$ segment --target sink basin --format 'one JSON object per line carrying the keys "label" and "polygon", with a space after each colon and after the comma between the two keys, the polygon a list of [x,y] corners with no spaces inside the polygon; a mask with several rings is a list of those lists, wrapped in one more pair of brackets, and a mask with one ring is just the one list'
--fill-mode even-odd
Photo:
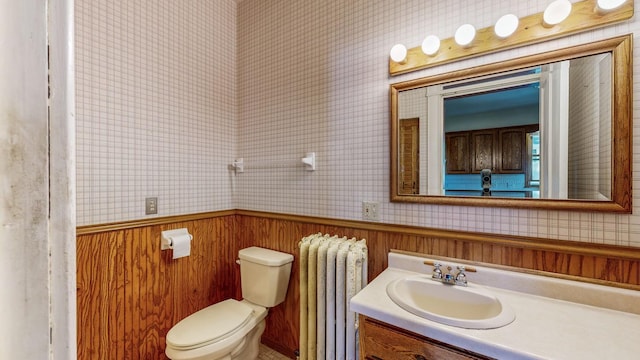
{"label": "sink basin", "polygon": [[502,327],[514,321],[515,317],[514,311],[503,303],[486,288],[472,284],[466,287],[446,284],[433,280],[428,276],[411,276],[397,279],[388,284],[386,291],[390,298],[403,309],[418,316],[447,325],[472,329],[488,329]]}

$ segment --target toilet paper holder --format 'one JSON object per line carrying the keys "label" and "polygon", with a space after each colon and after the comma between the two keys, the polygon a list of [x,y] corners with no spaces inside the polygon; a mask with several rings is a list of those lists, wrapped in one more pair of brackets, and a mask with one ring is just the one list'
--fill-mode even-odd
{"label": "toilet paper holder", "polygon": [[166,230],[161,232],[161,250],[173,249],[173,242],[172,238],[178,236],[185,235],[189,235],[192,240],[194,236],[190,235],[185,227],[180,229]]}

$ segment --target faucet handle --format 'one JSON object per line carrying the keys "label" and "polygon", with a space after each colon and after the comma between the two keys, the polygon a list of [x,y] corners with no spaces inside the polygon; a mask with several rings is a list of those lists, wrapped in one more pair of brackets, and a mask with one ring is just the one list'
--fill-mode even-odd
{"label": "faucet handle", "polygon": [[465,266],[457,266],[458,272],[455,278],[455,282],[457,286],[458,285],[467,286],[467,281],[465,271]]}
{"label": "faucet handle", "polygon": [[443,265],[437,262],[434,262],[433,264],[434,268],[432,274],[432,278],[435,279],[441,279],[443,278],[443,274],[441,269],[439,268]]}

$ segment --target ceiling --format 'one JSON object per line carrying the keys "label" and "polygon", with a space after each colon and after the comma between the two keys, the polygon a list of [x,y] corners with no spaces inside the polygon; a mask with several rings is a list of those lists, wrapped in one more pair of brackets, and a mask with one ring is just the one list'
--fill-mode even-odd
{"label": "ceiling", "polygon": [[459,116],[487,112],[491,112],[514,108],[539,104],[539,83],[536,82],[531,84],[523,85],[506,89],[456,97],[447,98],[444,100],[445,116]]}

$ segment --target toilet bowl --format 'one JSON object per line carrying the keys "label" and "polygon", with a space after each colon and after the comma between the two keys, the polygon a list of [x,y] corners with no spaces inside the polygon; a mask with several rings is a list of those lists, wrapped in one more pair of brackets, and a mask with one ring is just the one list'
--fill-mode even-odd
{"label": "toilet bowl", "polygon": [[165,354],[172,360],[251,360],[257,358],[261,336],[265,328],[265,319],[268,313],[268,308],[283,302],[286,294],[293,255],[256,247],[252,247],[239,251],[243,300],[228,299],[203,309],[183,319],[167,333]]}
{"label": "toilet bowl", "polygon": [[[245,301],[240,301],[229,299],[208,307],[197,312],[184,319],[172,328],[167,336],[167,347],[165,353],[171,360],[188,360],[241,359],[252,359],[256,357],[260,337],[264,330],[266,317],[268,309]],[[255,343],[255,356],[251,354],[251,343]]]}

